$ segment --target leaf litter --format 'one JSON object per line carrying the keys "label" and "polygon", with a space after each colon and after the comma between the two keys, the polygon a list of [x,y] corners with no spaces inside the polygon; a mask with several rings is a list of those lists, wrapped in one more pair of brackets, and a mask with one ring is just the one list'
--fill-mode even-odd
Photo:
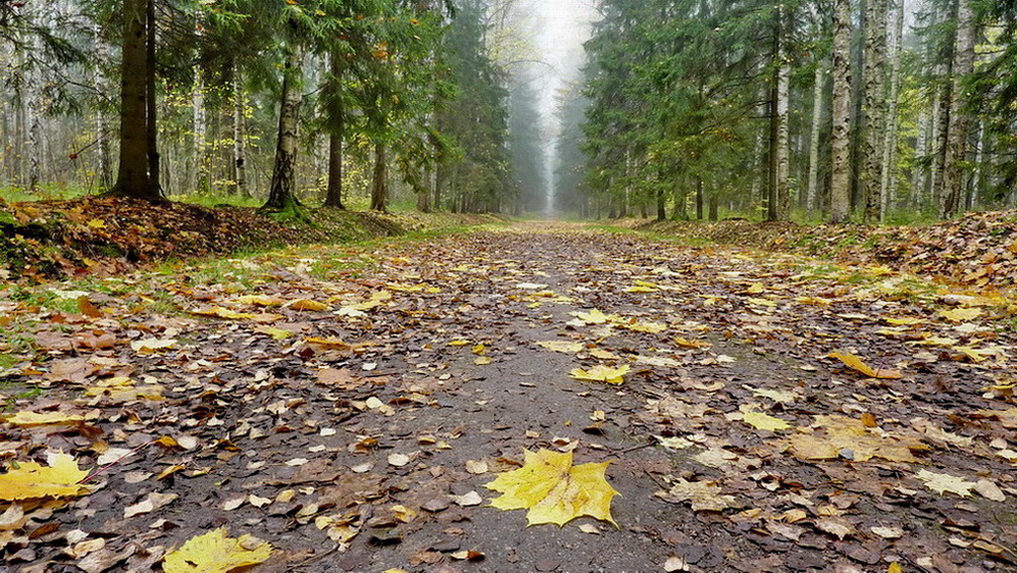
{"label": "leaf litter", "polygon": [[[273,562],[282,570],[307,571],[461,568],[498,571],[600,567],[621,570],[758,571],[894,570],[957,571],[1012,567],[1017,426],[1009,363],[1015,337],[998,323],[1001,306],[968,294],[916,290],[881,269],[863,272],[799,257],[728,248],[679,246],[565,225],[525,224],[459,236],[363,247],[306,247],[218,263],[213,273],[183,268],[59,285],[69,297],[0,298],[0,305],[36,350],[5,373],[11,410],[0,431],[0,559],[25,567],[47,562],[94,571],[173,564],[184,549],[183,565]],[[486,504],[536,511],[534,526]],[[487,483],[506,495],[490,503],[477,493]],[[532,471],[534,455],[546,459],[545,472]],[[352,259],[373,261],[368,268],[343,265]],[[34,387],[45,389],[38,395],[14,396]]]}

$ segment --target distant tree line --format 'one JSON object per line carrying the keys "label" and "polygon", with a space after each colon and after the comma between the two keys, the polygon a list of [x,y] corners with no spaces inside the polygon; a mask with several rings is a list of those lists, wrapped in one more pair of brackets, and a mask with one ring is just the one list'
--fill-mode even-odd
{"label": "distant tree line", "polygon": [[344,209],[351,196],[378,210],[386,210],[396,194],[423,210],[504,211],[521,210],[524,193],[515,166],[509,126],[510,87],[507,70],[490,56],[486,38],[491,7],[478,0],[62,0],[0,3],[0,60],[5,68],[0,89],[0,188],[42,197],[55,189],[104,192],[156,201],[175,196],[261,198],[266,210],[298,215],[301,201]]}
{"label": "distant tree line", "polygon": [[1017,207],[1017,4],[1012,0],[920,0],[906,7],[903,0],[793,0],[784,3],[754,0],[600,0],[602,18],[588,44],[584,81],[562,100],[559,111],[567,125],[581,118],[581,128],[561,138],[559,175],[564,199],[590,215],[653,215],[659,218],[716,218],[730,213],[779,221],[788,220],[793,213],[810,220],[879,222],[952,217],[966,210]]}

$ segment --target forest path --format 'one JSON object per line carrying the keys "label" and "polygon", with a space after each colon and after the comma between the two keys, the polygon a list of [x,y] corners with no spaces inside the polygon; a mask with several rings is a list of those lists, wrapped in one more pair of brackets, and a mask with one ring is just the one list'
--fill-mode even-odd
{"label": "forest path", "polygon": [[[40,338],[58,358],[37,376],[53,389],[18,408],[83,413],[88,423],[72,428],[6,426],[6,440],[20,451],[43,445],[72,452],[84,467],[115,461],[92,481],[97,490],[29,523],[56,523],[38,535],[16,528],[3,556],[17,570],[127,570],[148,570],[166,551],[217,526],[270,541],[277,550],[261,570],[306,571],[648,572],[653,571],[885,571],[896,561],[907,571],[1003,571],[1017,562],[1017,513],[1014,509],[1017,416],[1007,362],[1014,334],[1001,326],[996,300],[941,294],[930,286],[879,268],[841,267],[795,257],[716,247],[697,247],[565,223],[522,223],[507,227],[358,247],[308,247],[128,279],[134,294],[88,293],[99,312],[68,317]],[[526,513],[485,507],[497,494],[483,487],[498,473],[518,468],[525,450],[573,451],[576,463],[611,461],[607,480],[621,495],[612,501],[615,526],[586,517],[565,526],[526,526]],[[575,380],[571,369],[629,366],[621,385]],[[825,356],[838,350],[878,368],[866,374]],[[116,342],[82,344],[88,335]],[[61,336],[78,342],[64,349]]]}

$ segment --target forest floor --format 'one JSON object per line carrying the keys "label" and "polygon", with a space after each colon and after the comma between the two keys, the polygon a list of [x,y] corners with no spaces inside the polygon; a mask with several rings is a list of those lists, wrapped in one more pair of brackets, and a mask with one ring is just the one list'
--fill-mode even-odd
{"label": "forest floor", "polygon": [[[710,571],[964,572],[1013,570],[1017,563],[1017,406],[1013,397],[1014,299],[1007,293],[938,284],[870,262],[854,264],[729,246],[702,245],[562,223],[520,223],[441,235],[350,246],[307,245],[262,254],[2,291],[0,310],[9,345],[33,346],[36,359],[8,366],[1,391],[9,406],[0,436],[5,469],[0,486],[0,561],[13,571],[148,571],[190,539],[221,527],[246,538],[234,548],[188,543],[187,560],[233,558],[235,563],[263,562],[258,571],[599,572]],[[527,512],[489,507],[498,494],[484,486],[523,465],[525,452],[571,452],[577,464],[610,462],[605,477],[618,496],[558,471],[558,511],[583,495],[610,502],[612,523],[583,516],[566,525],[527,525]],[[46,491],[14,483],[27,474]],[[552,488],[530,474],[532,491]]]}

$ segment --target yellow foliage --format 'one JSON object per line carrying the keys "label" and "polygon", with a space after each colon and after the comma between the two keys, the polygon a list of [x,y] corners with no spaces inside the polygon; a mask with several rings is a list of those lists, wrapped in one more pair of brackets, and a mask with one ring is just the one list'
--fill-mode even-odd
{"label": "yellow foliage", "polygon": [[180,548],[166,555],[163,564],[164,573],[226,573],[242,567],[246,567],[262,563],[272,555],[272,545],[249,535],[244,535],[239,538],[229,538],[225,528],[220,528],[199,536],[192,537]]}
{"label": "yellow foliage", "polygon": [[7,422],[13,425],[25,427],[48,425],[74,424],[84,421],[84,416],[76,414],[70,414],[63,412],[46,412],[40,413],[28,411],[20,411],[6,418]]}
{"label": "yellow foliage", "polygon": [[918,459],[912,454],[912,450],[928,449],[920,441],[913,439],[902,439],[880,433],[878,429],[871,429],[862,421],[839,415],[823,415],[816,418],[816,423],[823,429],[814,432],[794,435],[790,439],[791,452],[798,458],[804,460],[835,459],[850,452],[850,459],[859,462],[864,462],[876,457],[890,461],[918,463]]}
{"label": "yellow foliage", "polygon": [[617,368],[612,368],[601,364],[587,370],[577,368],[570,371],[570,376],[575,379],[580,380],[600,382],[604,382],[612,384],[622,384],[624,380],[623,376],[631,370],[627,364]]}
{"label": "yellow foliage", "polygon": [[871,367],[854,354],[846,353],[836,352],[828,355],[829,358],[834,358],[839,360],[845,365],[854,370],[863,374],[868,377],[883,379],[898,379],[904,377],[899,371],[888,369],[875,369]]}
{"label": "yellow foliage", "polygon": [[72,497],[82,495],[86,490],[78,483],[88,475],[87,471],[80,470],[76,461],[69,455],[57,451],[48,462],[49,467],[33,462],[18,463],[18,467],[0,476],[0,499],[7,501],[53,497]]}
{"label": "yellow foliage", "polygon": [[774,431],[790,429],[792,425],[782,419],[758,412],[749,412],[744,414],[743,419],[744,422],[758,429]]}
{"label": "yellow foliage", "polygon": [[504,510],[527,509],[528,525],[552,523],[562,526],[579,517],[586,516],[609,522],[617,526],[610,513],[610,505],[614,496],[619,495],[606,481],[606,470],[610,462],[592,463],[573,466],[573,453],[558,453],[543,449],[536,452],[525,450],[525,463],[522,468],[499,474],[497,478],[484,486],[503,495],[491,501],[491,506]]}
{"label": "yellow foliage", "polygon": [[195,315],[214,318],[219,318],[233,320],[249,320],[257,318],[255,314],[238,312],[218,306],[208,308],[196,309],[189,312]]}
{"label": "yellow foliage", "polygon": [[297,310],[310,311],[317,312],[329,310],[331,307],[327,304],[308,299],[298,299],[285,304],[286,308]]}

